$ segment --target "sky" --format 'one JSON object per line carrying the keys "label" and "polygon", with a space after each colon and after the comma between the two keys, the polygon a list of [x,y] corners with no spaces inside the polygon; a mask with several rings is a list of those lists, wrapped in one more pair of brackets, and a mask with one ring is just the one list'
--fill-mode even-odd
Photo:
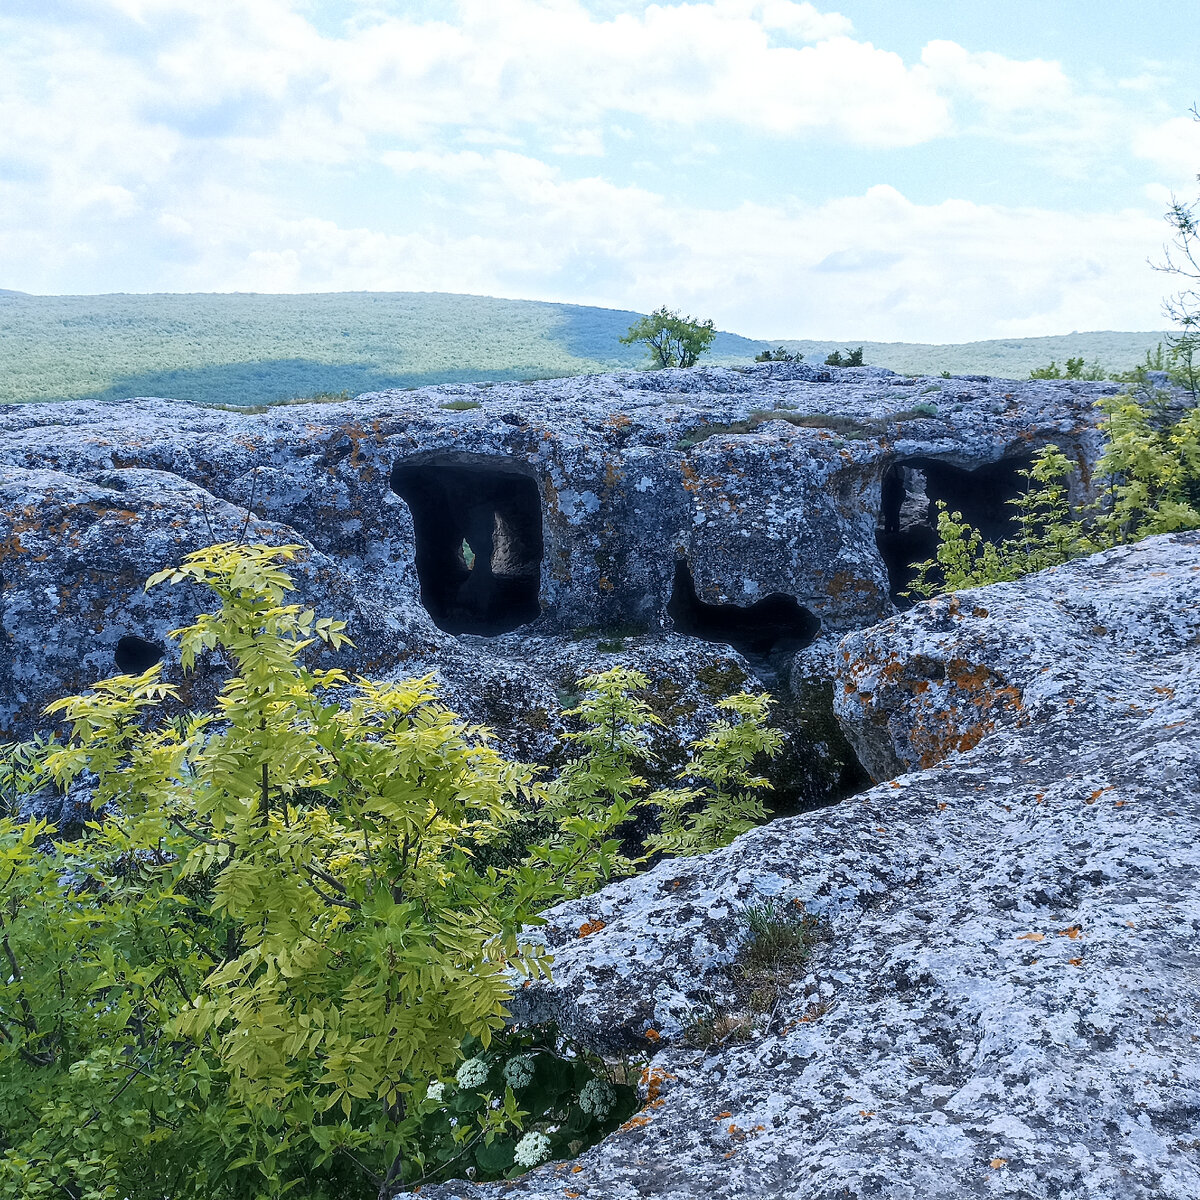
{"label": "sky", "polygon": [[777,0],[0,0],[0,287],[36,293],[445,291],[650,310],[663,304],[748,336],[937,342],[1167,327],[1160,307],[1173,282],[1147,264],[1162,259],[1167,203],[1200,195],[1200,124],[1188,111],[1200,98],[1200,0],[1009,0],[1005,5],[946,0],[847,0],[835,7]]}

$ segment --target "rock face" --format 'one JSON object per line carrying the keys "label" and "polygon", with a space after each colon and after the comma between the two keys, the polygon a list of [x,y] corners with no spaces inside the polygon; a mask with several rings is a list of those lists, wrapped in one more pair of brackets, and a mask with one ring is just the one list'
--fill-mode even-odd
{"label": "rock face", "polygon": [[[453,707],[511,731],[507,751],[542,757],[552,745],[562,693],[583,673],[624,660],[650,673],[655,710],[690,735],[712,714],[716,697],[763,680],[785,695],[815,795],[843,768],[826,691],[865,765],[881,784],[831,809],[771,823],[706,859],[673,861],[550,913],[544,935],[556,953],[555,982],[518,993],[517,1018],[554,1017],[581,1040],[612,1053],[652,1056],[653,1095],[639,1117],[570,1167],[550,1165],[506,1186],[424,1188],[422,1198],[529,1196],[930,1200],[990,1195],[1099,1200],[1194,1200],[1200,1187],[1200,536],[1164,537],[1038,576],[893,613],[908,563],[930,552],[929,504],[940,498],[997,536],[1016,472],[1040,444],[1058,443],[1087,470],[1099,448],[1093,400],[1116,385],[900,378],[887,372],[770,364],[748,370],[629,373],[536,384],[439,388],[246,414],[152,399],[0,410],[0,735],[30,731],[44,703],[117,670],[141,670],[160,656],[180,683],[168,633],[208,601],[184,589],[141,590],[146,575],[213,541],[245,537],[300,545],[299,598],[347,620],[356,645],[340,665],[378,675],[439,671]],[[698,1010],[734,1003],[724,972],[746,939],[745,907],[765,899],[801,904],[828,924],[810,970],[750,1041],[698,1051],[687,1043]],[[201,673],[186,682],[196,703],[218,683]]]}
{"label": "rock face", "polygon": [[839,680],[833,706],[863,765],[878,780],[936,764],[953,751],[968,750],[996,728],[1008,725],[1024,727],[1058,720],[1064,707],[1110,714],[1114,705],[1150,708],[1167,706],[1171,689],[1145,677],[1145,663],[1161,655],[1165,663],[1194,645],[1200,619],[1200,569],[1188,563],[1194,543],[1185,538],[1169,547],[1154,539],[1013,583],[966,590],[922,603],[905,615],[848,636],[840,644]]}
{"label": "rock face", "polygon": [[[792,658],[801,651],[801,678],[821,677],[836,637],[890,615],[908,563],[930,549],[929,502],[942,497],[980,523],[990,520],[1034,448],[1053,440],[1086,466],[1097,450],[1093,400],[1116,384],[900,377],[879,369],[820,369],[801,364],[765,364],[743,370],[635,372],[524,384],[452,386],[244,413],[161,400],[18,406],[0,410],[0,628],[0,734],[27,734],[48,701],[163,653],[174,668],[167,632],[196,611],[197,596],[140,586],[147,575],[217,538],[255,537],[298,543],[306,552],[301,598],[349,620],[356,645],[340,664],[374,674],[439,670],[452,702],[474,720],[521,725],[521,711],[556,712],[555,698],[580,667],[609,666],[623,649],[636,662],[694,657],[693,669],[731,670],[786,695]],[[512,749],[535,755],[545,748],[538,715]],[[676,704],[711,711],[708,698],[697,694]]]}
{"label": "rock face", "polygon": [[[923,605],[844,642],[841,713],[884,775],[916,758],[927,764],[830,809],[770,823],[705,859],[664,861],[649,873],[551,911],[543,934],[555,953],[555,980],[517,995],[518,1018],[556,1017],[574,1036],[610,1052],[650,1056],[654,1097],[634,1120],[572,1164],[549,1164],[510,1184],[423,1187],[421,1200],[588,1197],[935,1200],[998,1196],[1075,1200],[1195,1200],[1200,1186],[1200,533],[1159,538],[1010,583]],[[722,970],[747,936],[741,911],[767,897],[826,917],[830,934],[767,1028],[747,1042],[704,1051],[687,1046],[688,1021],[707,1004],[723,1002]],[[963,717],[990,727],[963,742]],[[924,729],[916,743],[902,732],[905,720]]]}

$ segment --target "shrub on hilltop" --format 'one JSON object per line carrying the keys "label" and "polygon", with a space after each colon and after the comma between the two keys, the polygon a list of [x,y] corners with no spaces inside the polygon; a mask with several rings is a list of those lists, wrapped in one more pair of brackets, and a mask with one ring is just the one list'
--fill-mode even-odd
{"label": "shrub on hilltop", "polygon": [[711,319],[700,322],[667,309],[666,305],[636,322],[619,340],[621,344],[631,345],[640,342],[645,343],[650,353],[652,365],[659,368],[689,368],[695,365],[700,355],[708,351],[716,335],[714,324]]}

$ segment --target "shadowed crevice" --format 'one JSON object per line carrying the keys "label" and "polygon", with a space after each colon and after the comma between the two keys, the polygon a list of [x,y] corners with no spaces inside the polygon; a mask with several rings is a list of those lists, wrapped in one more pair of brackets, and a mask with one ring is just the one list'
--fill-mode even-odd
{"label": "shadowed crevice", "polygon": [[820,620],[793,597],[782,593],[773,593],[748,606],[708,603],[698,597],[690,567],[685,559],[676,562],[674,585],[667,611],[679,633],[706,641],[726,644],[748,657],[765,658],[781,654],[792,654],[810,644],[820,628]]}
{"label": "shadowed crevice", "polygon": [[1021,494],[1025,485],[1019,474],[1031,466],[1031,455],[1023,455],[1007,458],[970,470],[925,457],[900,460],[889,467],[881,482],[881,506],[875,540],[888,571],[890,599],[901,608],[910,607],[912,602],[903,595],[917,576],[912,564],[932,558],[937,551],[937,501],[943,501],[951,513],[958,512],[989,541],[998,543],[1016,532],[1015,511],[1009,501]]}

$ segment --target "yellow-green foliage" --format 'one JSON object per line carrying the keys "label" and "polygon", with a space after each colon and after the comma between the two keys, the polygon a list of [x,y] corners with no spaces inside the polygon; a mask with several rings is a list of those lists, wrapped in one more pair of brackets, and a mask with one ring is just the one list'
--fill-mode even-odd
{"label": "yellow-green foliage", "polygon": [[1094,474],[1104,484],[1095,503],[1075,512],[1069,503],[1067,481],[1076,469],[1058,447],[1047,446],[1038,453],[1030,470],[1023,473],[1027,485],[1023,494],[1011,502],[1017,509],[1019,534],[998,544],[988,542],[956,512],[952,513],[939,501],[937,557],[921,564],[910,594],[924,596],[1013,579],[1078,557],[1161,533],[1200,528],[1200,407],[1191,408],[1172,422],[1167,393],[1143,389],[1105,398],[1097,403],[1106,415],[1101,426],[1107,440]]}
{"label": "yellow-green foliage", "polygon": [[670,854],[706,853],[729,843],[733,838],[766,820],[762,797],[769,783],[751,769],[755,762],[774,755],[783,747],[782,733],[768,725],[769,696],[741,693],[718,702],[717,707],[731,717],[714,724],[703,737],[691,745],[692,757],[678,778],[690,786],[656,790],[648,800],[661,810],[661,831],[647,840],[648,848]]}
{"label": "yellow-green foliage", "polygon": [[[630,765],[642,748],[628,691],[645,680],[615,672],[587,679],[575,757],[557,781],[542,783],[535,768],[505,761],[481,728],[466,725],[440,703],[429,677],[386,685],[301,661],[307,646],[345,642],[342,624],[287,601],[294,547],[212,546],[148,582],[200,582],[215,593],[221,605],[177,632],[185,668],[208,652],[233,667],[213,713],[166,719],[162,703],[175,694],[155,666],[141,676],[119,676],[50,706],[72,729],[68,737],[8,750],[6,788],[30,791],[38,773],[62,789],[89,771],[104,815],[76,841],[57,841],[45,822],[0,818],[0,1079],[0,1196],[94,1200],[383,1196],[446,1163],[511,1174],[532,1156],[515,1138],[533,1096],[535,1118],[561,1111],[572,1129],[533,1147],[561,1153],[602,1133],[600,1118],[573,1099],[592,1077],[546,1065],[534,1084],[455,1092],[455,1123],[426,1095],[430,1083],[444,1080],[465,1051],[486,1055],[516,981],[547,974],[550,959],[519,932],[546,905],[633,869],[614,836],[641,786]],[[776,741],[750,729],[767,711],[742,697],[745,729],[739,739],[715,729],[696,759],[716,789],[703,797],[703,835],[679,843],[685,850],[726,840],[745,825],[747,806],[732,791],[751,740],[769,750]],[[509,867],[481,865],[532,804],[554,817],[548,842]],[[500,1078],[504,1059],[493,1053],[486,1074]]]}

